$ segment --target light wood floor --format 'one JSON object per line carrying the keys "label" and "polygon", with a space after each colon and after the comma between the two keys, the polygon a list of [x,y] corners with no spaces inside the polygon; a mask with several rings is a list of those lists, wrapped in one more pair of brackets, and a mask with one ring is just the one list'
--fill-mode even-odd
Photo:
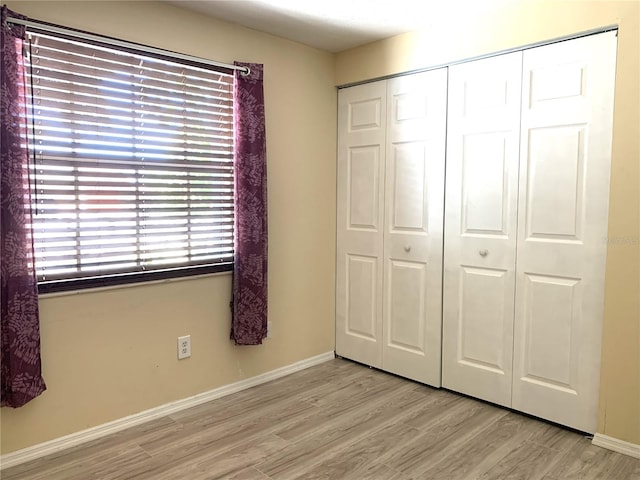
{"label": "light wood floor", "polygon": [[629,480],[640,480],[640,460],[592,446],[590,440],[577,433],[446,391],[423,386],[346,360],[337,359],[281,379],[174,414],[67,451],[2,471],[2,479],[59,480],[118,479],[156,480],[267,479],[343,479],[366,480],[448,479]]}

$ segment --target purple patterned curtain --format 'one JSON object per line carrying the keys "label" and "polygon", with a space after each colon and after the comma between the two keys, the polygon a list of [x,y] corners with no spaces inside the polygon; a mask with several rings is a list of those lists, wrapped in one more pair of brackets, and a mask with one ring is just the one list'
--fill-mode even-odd
{"label": "purple patterned curtain", "polygon": [[41,372],[39,321],[37,281],[34,268],[33,240],[30,229],[31,219],[31,205],[29,179],[28,151],[23,145],[26,138],[24,119],[25,107],[25,89],[22,47],[25,32],[23,27],[6,25],[6,17],[23,18],[3,6],[1,11],[0,40],[1,69],[0,88],[1,95],[0,114],[0,261],[1,392],[1,406],[20,407],[43,392],[46,388]]}
{"label": "purple patterned curtain", "polygon": [[236,71],[234,84],[235,124],[235,159],[234,163],[235,183],[235,229],[232,319],[231,337],[237,345],[260,345],[267,334],[267,183],[266,148],[263,80],[263,66],[259,64],[234,62],[236,65],[249,67],[250,73],[246,75]]}

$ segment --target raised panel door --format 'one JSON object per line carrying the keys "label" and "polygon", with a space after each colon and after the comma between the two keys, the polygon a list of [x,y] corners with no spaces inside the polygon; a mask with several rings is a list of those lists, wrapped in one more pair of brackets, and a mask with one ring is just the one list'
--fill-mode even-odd
{"label": "raised panel door", "polygon": [[434,386],[440,386],[441,374],[441,321],[443,224],[446,112],[447,69],[438,69],[432,71],[389,79],[388,90],[384,243],[383,354],[383,369]]}
{"label": "raised panel door", "polygon": [[336,314],[336,354],[379,368],[382,368],[382,310],[384,190],[386,108],[386,82],[382,81],[341,90],[338,96],[337,208]]}
{"label": "raised panel door", "polygon": [[616,32],[609,32],[532,49],[524,52],[520,168],[520,185],[514,351],[513,388],[513,408],[588,432],[595,432],[598,395],[606,247],[616,52]]}
{"label": "raised panel door", "polygon": [[442,384],[447,388],[510,407],[511,392],[518,180],[518,143],[520,110],[522,53],[518,52],[471,62],[450,67],[447,145],[444,266]]}

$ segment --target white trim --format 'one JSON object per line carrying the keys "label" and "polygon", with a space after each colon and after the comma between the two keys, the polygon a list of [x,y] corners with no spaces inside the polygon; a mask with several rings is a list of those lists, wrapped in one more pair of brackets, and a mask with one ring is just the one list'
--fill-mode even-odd
{"label": "white trim", "polygon": [[628,442],[602,434],[596,433],[593,438],[592,444],[601,447],[636,458],[640,458],[640,445]]}
{"label": "white trim", "polygon": [[331,360],[335,358],[335,353],[331,351],[246,379],[186,398],[162,405],[94,427],[38,444],[0,456],[0,469],[8,468],[58,452],[155,419],[228,395],[265,383]]}

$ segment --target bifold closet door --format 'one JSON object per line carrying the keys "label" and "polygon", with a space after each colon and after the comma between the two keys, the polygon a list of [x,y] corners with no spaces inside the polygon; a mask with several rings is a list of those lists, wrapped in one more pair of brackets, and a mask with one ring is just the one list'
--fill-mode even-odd
{"label": "bifold closet door", "polygon": [[519,138],[522,53],[518,52],[452,66],[449,70],[449,92],[446,182],[443,317],[443,359],[442,384],[447,388],[506,406],[511,405],[512,360],[517,218]]}
{"label": "bifold closet door", "polygon": [[383,308],[383,369],[434,386],[440,386],[441,372],[441,313],[445,149],[447,69],[439,69],[431,71],[399,77],[388,80],[385,202]]}
{"label": "bifold closet door", "polygon": [[604,287],[616,53],[617,32],[608,32],[524,51],[520,169],[520,184],[513,387],[513,408],[589,432],[595,432],[597,411]]}
{"label": "bifold closet door", "polygon": [[336,322],[336,354],[379,368],[382,368],[382,297],[383,263],[384,173],[386,122],[386,80],[340,90],[338,96],[337,207]]}
{"label": "bifold closet door", "polygon": [[339,90],[338,105],[338,159],[336,320],[336,351],[339,355],[431,385],[440,386],[441,372],[441,319],[443,223],[447,69],[440,69]]}

